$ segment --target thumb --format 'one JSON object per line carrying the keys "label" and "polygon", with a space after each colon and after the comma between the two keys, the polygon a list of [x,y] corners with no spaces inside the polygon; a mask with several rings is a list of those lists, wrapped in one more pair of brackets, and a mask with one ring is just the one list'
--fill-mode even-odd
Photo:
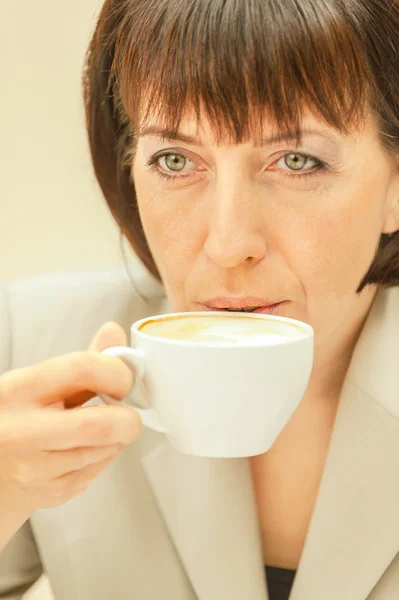
{"label": "thumb", "polygon": [[[114,322],[107,322],[102,325],[95,335],[89,347],[89,350],[99,352],[113,346],[122,346],[127,344],[127,337],[125,332],[119,324]],[[56,408],[63,408],[70,409],[80,407],[96,395],[89,391],[83,391],[65,400],[53,405]],[[92,406],[85,406],[84,409]]]}
{"label": "thumb", "polygon": [[113,346],[126,346],[128,341],[126,333],[118,323],[114,322],[107,322],[101,326],[95,335],[89,347],[89,350],[101,352],[101,351]]}

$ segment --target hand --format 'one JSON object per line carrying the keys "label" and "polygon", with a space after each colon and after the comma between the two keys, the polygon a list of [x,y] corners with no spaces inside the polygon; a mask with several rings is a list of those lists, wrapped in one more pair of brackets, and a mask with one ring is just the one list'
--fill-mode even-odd
{"label": "hand", "polygon": [[99,393],[104,393],[119,399],[128,395],[134,383],[133,374],[121,359],[104,355],[99,352],[110,346],[126,345],[127,341],[124,331],[115,323],[106,323],[97,333],[88,351],[64,355],[27,368],[12,370],[0,377],[0,503],[30,514],[36,510],[60,505],[86,490],[91,481],[111,463],[125,445],[135,441],[140,434],[142,425],[138,412],[124,406],[80,406]]}

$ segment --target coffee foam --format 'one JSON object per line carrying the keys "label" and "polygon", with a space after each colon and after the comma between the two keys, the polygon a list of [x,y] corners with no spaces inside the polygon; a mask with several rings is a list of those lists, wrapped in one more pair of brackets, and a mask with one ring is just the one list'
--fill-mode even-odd
{"label": "coffee foam", "polygon": [[165,338],[173,340],[190,341],[197,343],[222,343],[236,345],[252,343],[257,344],[270,344],[283,343],[291,339],[297,339],[305,336],[305,331],[296,325],[282,321],[274,321],[261,318],[255,318],[234,315],[202,316],[197,315],[192,317],[188,316],[165,318],[158,320],[152,320],[145,323],[140,327],[140,331],[148,335]]}

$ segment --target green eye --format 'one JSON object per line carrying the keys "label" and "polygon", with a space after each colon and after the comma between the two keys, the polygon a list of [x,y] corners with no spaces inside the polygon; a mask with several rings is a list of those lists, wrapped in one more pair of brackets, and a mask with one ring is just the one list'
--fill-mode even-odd
{"label": "green eye", "polygon": [[[153,156],[146,164],[150,172],[154,173],[161,179],[171,182],[175,182],[192,177],[195,172],[195,163],[189,158],[184,155],[166,151],[164,151]],[[306,177],[315,176],[318,172],[327,171],[328,164],[314,157],[296,152],[290,152],[279,159],[276,164],[281,163],[280,169],[271,169],[278,172],[287,179],[300,181]],[[182,172],[189,164],[192,168]],[[161,159],[163,162],[163,168],[160,163]]]}
{"label": "green eye", "polygon": [[184,156],[177,154],[169,154],[164,157],[165,159],[165,163],[168,169],[169,169],[176,172],[183,170],[186,165],[187,160]]}
{"label": "green eye", "polygon": [[303,155],[296,153],[289,153],[284,157],[285,159],[285,163],[290,169],[297,170],[302,170],[306,165],[309,158]]}

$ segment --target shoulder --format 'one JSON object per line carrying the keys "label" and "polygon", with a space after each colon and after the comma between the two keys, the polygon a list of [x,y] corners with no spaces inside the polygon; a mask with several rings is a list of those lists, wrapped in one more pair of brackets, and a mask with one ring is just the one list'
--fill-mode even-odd
{"label": "shoulder", "polygon": [[168,312],[162,286],[142,267],[136,267],[128,274],[124,268],[91,272],[76,272],[15,280],[7,285],[3,295],[7,298],[9,328],[12,332],[11,337],[11,368],[26,366],[62,354],[87,348],[97,329],[106,321],[116,321],[128,332],[133,321],[164,311]]}

